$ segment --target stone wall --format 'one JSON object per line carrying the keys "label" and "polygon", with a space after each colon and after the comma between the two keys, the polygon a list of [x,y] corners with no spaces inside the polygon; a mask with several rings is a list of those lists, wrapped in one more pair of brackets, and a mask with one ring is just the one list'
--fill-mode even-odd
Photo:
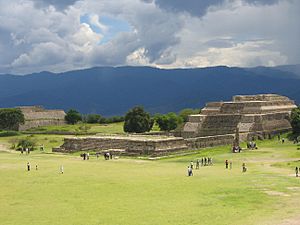
{"label": "stone wall", "polygon": [[27,107],[19,107],[23,114],[25,119],[25,123],[19,126],[19,130],[21,131],[36,127],[45,126],[57,125],[61,125],[65,124],[65,120],[64,118],[66,114],[63,110],[47,110],[40,106],[29,106]]}
{"label": "stone wall", "polygon": [[163,155],[172,152],[186,150],[187,148],[186,141],[182,138],[170,137],[166,137],[132,136],[101,136],[97,137],[90,137],[68,138],[64,138],[64,144],[59,148],[54,148],[53,151],[60,152],[64,152],[89,151],[91,150],[96,151],[105,151],[112,150],[110,151],[121,150],[124,154],[131,155]]}
{"label": "stone wall", "polygon": [[227,134],[229,135],[220,135],[201,137],[191,138],[185,139],[188,147],[191,149],[196,149],[210,147],[224,145],[232,145],[234,141],[234,135],[232,134],[233,135]]}

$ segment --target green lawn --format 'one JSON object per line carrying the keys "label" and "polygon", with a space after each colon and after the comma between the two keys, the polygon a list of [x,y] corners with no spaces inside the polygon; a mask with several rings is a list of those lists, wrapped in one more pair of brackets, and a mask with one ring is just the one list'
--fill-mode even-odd
{"label": "green lawn", "polygon": [[[281,220],[287,218],[297,218],[300,208],[300,178],[294,178],[294,167],[300,164],[300,152],[295,145],[290,143],[280,144],[275,140],[258,142],[259,149],[235,154],[230,153],[229,147],[220,147],[202,150],[193,155],[174,157],[154,161],[129,158],[122,158],[106,161],[101,158],[97,160],[93,157],[88,161],[83,161],[75,155],[55,154],[47,154],[36,151],[27,156],[13,151],[0,151],[0,224],[7,225],[15,224],[30,225],[64,225],[68,224],[77,225],[96,225],[100,224],[125,225],[135,224],[140,225],[168,224],[173,225],[195,224],[199,225],[238,224],[247,225],[260,224],[281,224]],[[213,156],[214,166],[201,167],[199,171],[194,169],[194,177],[186,177],[186,170],[189,162],[204,156]],[[63,136],[55,136],[35,135],[34,137],[43,142],[47,149],[61,142]],[[224,163],[226,159],[233,161],[233,170],[224,170]],[[0,138],[0,150],[7,147],[9,138]],[[244,161],[249,169],[246,173],[241,173],[241,166]],[[26,172],[26,162],[32,163],[32,171]],[[60,164],[64,166],[64,174],[59,173]],[[38,171],[34,168],[37,163]]]}

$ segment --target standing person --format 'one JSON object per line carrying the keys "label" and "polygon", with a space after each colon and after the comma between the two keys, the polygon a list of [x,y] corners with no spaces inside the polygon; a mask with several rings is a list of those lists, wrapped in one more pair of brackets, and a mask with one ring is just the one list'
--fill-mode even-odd
{"label": "standing person", "polygon": [[245,163],[243,163],[242,166],[242,171],[244,172],[248,171],[247,170]]}
{"label": "standing person", "polygon": [[193,176],[193,172],[190,166],[188,166],[188,176]]}
{"label": "standing person", "polygon": [[298,174],[299,170],[297,166],[295,169],[296,177],[298,177]]}
{"label": "standing person", "polygon": [[113,157],[113,155],[111,151],[110,153],[110,159],[114,158]]}
{"label": "standing person", "polygon": [[200,162],[199,159],[197,159],[196,164],[196,169],[199,169]]}
{"label": "standing person", "polygon": [[35,167],[36,169],[37,170],[38,170],[38,166],[37,163]]}
{"label": "standing person", "polygon": [[89,159],[89,153],[87,153],[87,157],[86,157],[88,161]]}
{"label": "standing person", "polygon": [[204,158],[202,156],[201,162],[201,166],[205,165],[204,164]]}
{"label": "standing person", "polygon": [[191,160],[190,165],[191,170],[193,170],[193,160],[192,162]]}
{"label": "standing person", "polygon": [[207,158],[205,156],[204,161],[204,166],[208,165],[207,164]]}
{"label": "standing person", "polygon": [[23,154],[24,150],[22,146],[21,150],[21,154]]}
{"label": "standing person", "polygon": [[25,148],[25,149],[27,156],[29,153],[29,149],[27,148]]}
{"label": "standing person", "polygon": [[27,162],[27,171],[30,171],[30,167],[31,167],[29,162]]}
{"label": "standing person", "polygon": [[60,167],[60,173],[63,174],[64,172],[64,168],[62,164]]}
{"label": "standing person", "polygon": [[230,171],[232,168],[232,161],[230,161]]}
{"label": "standing person", "polygon": [[225,160],[225,168],[228,169],[228,160]]}
{"label": "standing person", "polygon": [[284,144],[285,140],[286,139],[282,138],[282,144]]}

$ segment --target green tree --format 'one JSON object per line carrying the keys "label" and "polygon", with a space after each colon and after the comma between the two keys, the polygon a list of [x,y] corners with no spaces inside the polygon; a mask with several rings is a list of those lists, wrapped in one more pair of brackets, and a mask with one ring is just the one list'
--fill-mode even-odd
{"label": "green tree", "polygon": [[101,115],[95,114],[90,114],[86,115],[86,119],[85,117],[86,122],[91,124],[100,123],[101,119]]}
{"label": "green tree", "polygon": [[21,110],[19,109],[14,109],[10,108],[12,109],[0,109],[0,129],[5,130],[18,130],[20,124],[24,124],[25,121],[24,116]]}
{"label": "green tree", "polygon": [[182,123],[183,121],[183,119],[179,116],[178,116],[174,113],[172,112],[165,115],[161,115],[159,114],[155,116],[156,123],[157,123],[161,131],[170,131],[176,129],[178,125]]}
{"label": "green tree", "polygon": [[199,109],[185,108],[187,109],[184,109],[179,112],[179,116],[182,118],[184,122],[187,122],[188,118],[189,115],[198,114],[202,111]]}
{"label": "green tree", "polygon": [[150,114],[144,111],[143,107],[137,106],[128,111],[125,117],[124,127],[123,128],[125,132],[134,133],[141,133],[146,132],[151,130],[153,124],[150,117]]}
{"label": "green tree", "polygon": [[293,129],[293,133],[298,134],[300,134],[300,106],[298,106],[298,107],[292,110],[291,117],[291,125]]}
{"label": "green tree", "polygon": [[77,111],[73,109],[70,109],[67,113],[65,117],[65,121],[66,120],[68,124],[72,124],[73,125],[82,120],[82,118],[81,114]]}

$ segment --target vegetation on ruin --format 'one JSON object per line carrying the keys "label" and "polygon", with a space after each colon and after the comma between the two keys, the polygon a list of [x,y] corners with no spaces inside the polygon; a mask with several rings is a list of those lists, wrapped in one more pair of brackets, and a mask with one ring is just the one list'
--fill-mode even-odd
{"label": "vegetation on ruin", "polygon": [[161,131],[168,131],[175,130],[178,126],[179,125],[183,123],[183,121],[182,117],[179,116],[174,113],[169,113],[164,115],[158,114],[154,117],[155,119],[155,121],[159,127]]}
{"label": "vegetation on ruin", "polygon": [[149,113],[145,111],[144,111],[143,107],[139,106],[136,106],[127,112],[125,116],[124,129],[125,132],[132,133],[141,133],[148,132],[152,129],[154,122],[153,118],[152,120]]}
{"label": "vegetation on ruin", "polygon": [[[300,152],[299,147],[291,142],[281,143],[277,139],[262,141],[257,141],[258,150],[246,150],[239,154],[230,153],[230,146],[225,146],[205,149],[191,155],[172,157],[154,161],[144,160],[133,158],[122,158],[106,161],[102,157],[97,160],[93,155],[89,161],[84,161],[76,155],[56,154],[48,154],[51,146],[59,146],[62,142],[63,136],[55,135],[33,135],[38,144],[45,144],[45,152],[35,151],[27,155],[9,149],[10,143],[15,137],[0,137],[0,150],[0,220],[2,224],[28,224],[32,225],[81,224],[97,225],[102,224],[181,224],[211,224],[215,225],[222,224],[261,224],[281,224],[284,219],[298,219],[300,193],[300,178],[295,178],[294,173],[295,166],[299,166]],[[186,169],[190,161],[209,156],[213,158],[214,165],[203,167],[194,171],[194,177],[186,177]],[[224,170],[224,163],[226,159],[233,161],[233,170]],[[248,169],[246,173],[241,173],[241,166],[244,161]],[[65,174],[59,174],[59,165],[64,165]],[[26,172],[27,161],[31,163],[32,171]],[[24,138],[26,135],[22,135],[15,138]],[[38,171],[34,170],[37,163]]]}

